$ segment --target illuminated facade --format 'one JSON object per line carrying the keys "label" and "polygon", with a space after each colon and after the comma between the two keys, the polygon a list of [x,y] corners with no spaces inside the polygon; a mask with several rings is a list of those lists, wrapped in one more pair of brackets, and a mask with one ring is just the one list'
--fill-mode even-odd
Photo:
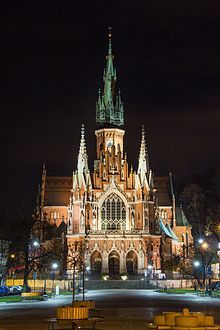
{"label": "illuminated facade", "polygon": [[154,273],[160,273],[162,269],[162,262],[180,252],[183,244],[188,245],[192,239],[191,234],[191,229],[184,217],[183,211],[175,206],[175,197],[173,191],[171,174],[167,177],[154,177],[152,170],[150,169],[144,128],[142,128],[140,143],[140,148],[137,172],[132,169],[128,164],[123,141],[125,133],[124,126],[124,109],[120,93],[116,91],[116,71],[113,64],[113,57],[111,43],[111,35],[109,35],[109,46],[106,66],[103,77],[104,84],[103,91],[99,90],[98,99],[96,105],[96,158],[94,162],[94,172],[89,170],[85,136],[85,129],[83,124],[81,130],[81,137],[77,165],[72,177],[54,177],[48,176],[45,168],[43,169],[41,191],[41,221],[59,225],[64,221],[67,226],[67,246],[74,246],[74,242],[84,240],[86,236],[88,246],[87,257],[87,264],[93,273],[118,274],[126,273],[135,274],[143,274],[150,264],[153,268]]}

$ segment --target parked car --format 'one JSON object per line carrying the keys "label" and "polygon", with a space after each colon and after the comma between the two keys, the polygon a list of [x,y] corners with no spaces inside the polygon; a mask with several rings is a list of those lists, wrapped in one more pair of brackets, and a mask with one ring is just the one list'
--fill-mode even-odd
{"label": "parked car", "polygon": [[10,289],[6,286],[0,286],[0,296],[5,296],[10,294]]}
{"label": "parked car", "polygon": [[17,295],[21,294],[21,289],[17,286],[11,286],[9,287],[10,293],[9,291],[10,295]]}
{"label": "parked car", "polygon": [[23,286],[19,285],[16,285],[17,289],[21,292],[23,292]]}

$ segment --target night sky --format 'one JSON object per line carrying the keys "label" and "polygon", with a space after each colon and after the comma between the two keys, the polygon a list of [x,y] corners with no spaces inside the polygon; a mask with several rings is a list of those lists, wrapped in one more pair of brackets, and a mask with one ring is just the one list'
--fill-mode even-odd
{"label": "night sky", "polygon": [[1,171],[1,190],[0,201],[2,205],[17,201],[33,200],[41,177],[42,165],[45,161],[49,175],[70,175],[75,170],[80,138],[80,127],[83,122],[86,127],[86,139],[91,171],[95,152],[95,106],[98,88],[102,86],[102,78],[108,44],[108,26],[112,26],[114,62],[117,70],[117,87],[120,88],[125,110],[125,147],[129,161],[136,169],[140,143],[141,125],[145,124],[150,161],[150,166],[156,175],[167,175],[171,170],[177,178],[202,172],[212,167],[220,167],[220,111],[220,1],[182,1],[146,0],[140,1],[47,1],[7,2],[1,9],[1,21],[3,25],[1,43],[1,87],[0,91],[1,107],[0,115]]}

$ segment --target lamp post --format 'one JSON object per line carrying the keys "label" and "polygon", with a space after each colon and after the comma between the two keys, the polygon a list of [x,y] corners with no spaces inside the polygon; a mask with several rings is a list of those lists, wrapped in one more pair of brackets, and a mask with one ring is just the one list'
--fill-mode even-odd
{"label": "lamp post", "polygon": [[[34,252],[33,259],[36,262],[36,268],[40,259],[44,262],[41,264],[42,268],[42,273],[44,281],[43,290],[43,292],[46,296],[47,286],[47,282],[46,284],[47,276],[47,270],[44,265],[48,266],[48,259],[46,262],[44,258],[49,256],[53,256],[54,258],[55,254],[52,252],[47,250],[44,246],[38,239],[33,239],[35,240],[32,240],[31,244],[34,249],[33,252]],[[54,270],[56,269],[56,265],[54,269],[53,264],[49,268],[53,270],[52,276],[52,280],[54,276]],[[35,259],[36,257],[36,261]],[[55,262],[54,264],[56,264]]]}
{"label": "lamp post", "polygon": [[55,261],[52,265],[52,271],[53,269],[52,274],[52,294],[54,290],[54,283],[55,275],[55,271],[58,267],[58,265]]}
{"label": "lamp post", "polygon": [[[200,262],[197,260],[196,259],[193,263],[193,265],[195,268],[196,269],[200,266]],[[196,291],[197,286],[196,283],[196,275],[195,277],[194,290]]]}
{"label": "lamp post", "polygon": [[200,242],[201,255],[202,265],[203,279],[203,283],[206,287],[207,270],[207,266],[208,267],[204,253],[208,250],[209,246],[209,244],[205,241],[203,239],[201,244]]}
{"label": "lamp post", "polygon": [[148,271],[149,278],[151,278],[153,269],[153,267],[150,263],[147,267]]}

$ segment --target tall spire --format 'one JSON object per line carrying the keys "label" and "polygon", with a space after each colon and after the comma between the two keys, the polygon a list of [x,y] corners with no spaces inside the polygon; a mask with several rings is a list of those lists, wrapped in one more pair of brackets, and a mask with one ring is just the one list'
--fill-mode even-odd
{"label": "tall spire", "polygon": [[85,139],[85,129],[84,124],[82,124],[81,129],[81,138],[80,145],[80,149],[79,153],[82,154],[86,154],[86,150]]}
{"label": "tall spire", "polygon": [[78,159],[78,163],[77,168],[79,176],[80,175],[84,175],[82,174],[88,171],[88,158],[86,149],[85,138],[85,129],[84,124],[82,124],[81,129],[81,138],[79,152]]}
{"label": "tall spire", "polygon": [[139,174],[141,181],[142,183],[143,181],[146,173],[148,177],[149,171],[149,162],[147,149],[146,144],[145,133],[145,129],[143,125],[142,127],[142,134],[140,150],[139,157],[138,167],[138,171],[137,173]]}
{"label": "tall spire", "polygon": [[113,28],[109,27],[108,34],[108,54],[106,57],[107,62],[106,63],[106,68],[104,69],[103,80],[104,85],[102,97],[100,97],[100,91],[99,93],[98,100],[96,104],[96,122],[98,125],[105,126],[107,123],[107,126],[112,125],[120,126],[124,124],[124,114],[123,105],[120,98],[120,105],[116,107],[117,99],[115,93],[116,73],[116,69],[114,68],[113,61],[114,57],[112,53],[112,29]]}

